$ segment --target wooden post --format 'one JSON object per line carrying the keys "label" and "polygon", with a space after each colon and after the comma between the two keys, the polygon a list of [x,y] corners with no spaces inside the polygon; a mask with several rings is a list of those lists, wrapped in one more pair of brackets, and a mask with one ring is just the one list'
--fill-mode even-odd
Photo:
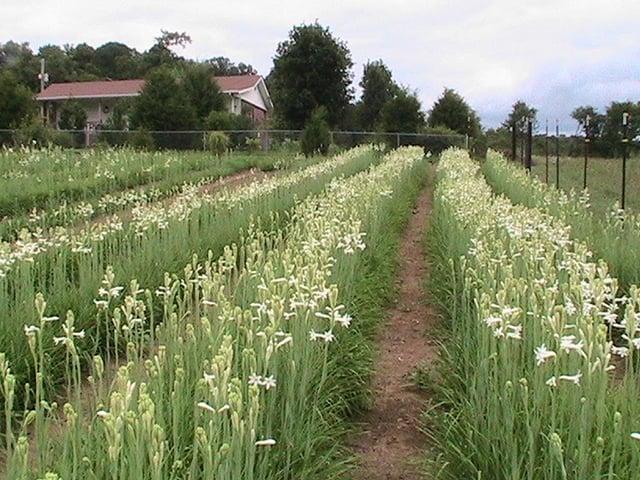
{"label": "wooden post", "polygon": [[622,150],[623,154],[622,177],[621,207],[623,209],[625,209],[626,195],[626,168],[628,152],[627,153],[628,139],[629,113],[624,111],[623,116],[623,137],[622,141],[623,143]]}
{"label": "wooden post", "polygon": [[529,118],[527,118],[527,134],[526,153],[525,166],[528,172],[531,172],[532,166],[532,127],[533,121]]}

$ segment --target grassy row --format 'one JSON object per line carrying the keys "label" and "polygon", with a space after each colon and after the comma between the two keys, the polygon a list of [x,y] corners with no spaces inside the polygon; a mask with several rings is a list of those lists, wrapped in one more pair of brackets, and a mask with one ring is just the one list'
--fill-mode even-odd
{"label": "grassy row", "polygon": [[206,152],[143,152],[126,149],[89,150],[35,149],[0,150],[0,218],[28,212],[35,208],[52,208],[64,202],[96,199],[109,192],[120,191],[142,185],[159,182],[196,171],[202,171],[210,168],[212,164],[221,164],[223,169],[235,164],[253,165],[262,161],[260,156],[236,155],[220,160]]}
{"label": "grassy row", "polygon": [[[506,198],[495,196],[466,152],[453,150],[443,154],[439,172],[431,240],[438,267],[434,279],[441,284],[436,290],[449,319],[450,335],[444,350],[440,392],[441,406],[429,417],[434,424],[433,438],[442,449],[441,478],[542,479],[635,478],[640,464],[640,414],[636,368],[638,293],[634,288],[630,299],[616,299],[617,284],[604,262],[592,263],[592,254],[584,243],[571,239],[571,228],[541,210],[511,204]],[[626,336],[626,346],[615,346],[610,342],[608,328]]]}
{"label": "grassy row", "polygon": [[[356,305],[379,290],[360,274],[379,271],[388,272],[389,260],[379,258],[393,249],[399,222],[386,222],[387,216],[407,207],[418,188],[422,150],[410,147],[389,154],[382,164],[352,178],[332,182],[323,194],[296,205],[287,228],[251,228],[237,246],[228,246],[219,260],[193,261],[180,277],[167,278],[154,295],[145,295],[134,280],[125,297],[106,300],[103,313],[110,335],[127,346],[113,385],[105,379],[104,364],[98,356],[89,383],[84,383],[77,368],[83,340],[67,316],[59,348],[68,351],[68,402],[62,409],[39,407],[24,416],[34,423],[35,455],[30,456],[29,440],[24,431],[9,435],[9,476],[29,479],[48,471],[62,478],[183,478],[254,479],[333,478],[346,469],[335,437],[342,431],[341,419],[359,400],[366,375],[366,329],[374,317]],[[48,376],[48,363],[40,360],[44,329],[61,330],[43,318],[29,334],[39,378]],[[155,309],[154,301],[162,304],[162,322],[148,317]],[[5,363],[0,366],[5,386],[11,378]],[[42,317],[50,308],[40,305]],[[108,278],[104,288],[114,289]],[[65,425],[52,434],[61,421]]]}
{"label": "grassy row", "polygon": [[640,216],[614,208],[605,216],[599,214],[590,209],[588,192],[579,193],[573,190],[568,193],[552,188],[536,178],[528,175],[524,169],[507,161],[504,157],[495,152],[489,151],[483,170],[488,181],[497,192],[505,194],[513,201],[526,206],[539,208],[571,227],[573,236],[588,245],[596,256],[605,260],[611,268],[613,275],[618,278],[623,289],[628,290],[630,285],[640,283]]}
{"label": "grassy row", "polygon": [[[292,159],[278,155],[231,155],[219,159],[203,153],[156,152],[152,154],[143,152],[106,150],[91,153],[81,162],[95,162],[92,166],[99,165],[113,154],[118,159],[126,155],[128,168],[123,167],[119,175],[128,176],[125,181],[117,182],[106,179],[104,185],[95,182],[83,181],[81,194],[71,196],[51,190],[46,201],[29,197],[33,190],[22,185],[23,181],[14,179],[5,179],[7,202],[13,203],[0,216],[0,241],[14,242],[23,228],[33,231],[90,220],[100,215],[110,214],[128,206],[153,201],[177,193],[181,185],[205,181],[209,182],[248,168],[258,168],[265,171],[294,166]],[[59,156],[79,155],[53,150],[29,151],[31,155],[48,155],[46,162],[56,162]],[[129,171],[130,163],[137,167],[136,161],[145,162],[153,161],[157,171],[149,167],[149,173],[141,176],[137,171]],[[31,182],[40,183],[47,172],[29,172]],[[114,161],[111,168],[117,171],[118,162]],[[0,210],[2,201],[4,194],[0,194]],[[70,174],[78,175],[75,168]]]}
{"label": "grassy row", "polygon": [[[136,278],[143,287],[162,284],[164,271],[179,272],[193,255],[205,256],[211,250],[216,256],[254,222],[264,221],[281,222],[274,214],[286,212],[299,199],[320,191],[326,182],[340,175],[350,175],[367,167],[377,156],[370,147],[362,147],[337,156],[332,159],[295,172],[271,178],[236,189],[205,195],[196,190],[189,192],[171,205],[151,205],[138,209],[128,223],[106,223],[74,237],[67,235],[24,246],[24,251],[30,254],[15,260],[0,282],[0,317],[4,321],[0,336],[0,351],[6,352],[21,383],[30,376],[33,361],[23,340],[23,327],[38,315],[33,299],[38,292],[44,294],[52,312],[74,311],[78,328],[92,330],[96,323],[96,302],[104,299],[99,291],[108,270],[115,272],[114,283]],[[52,371],[62,371],[63,357],[53,354],[50,360]]]}

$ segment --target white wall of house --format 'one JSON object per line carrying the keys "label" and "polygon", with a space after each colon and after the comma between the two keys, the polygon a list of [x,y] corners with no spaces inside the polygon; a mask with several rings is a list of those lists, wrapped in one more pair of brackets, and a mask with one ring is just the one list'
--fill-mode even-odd
{"label": "white wall of house", "polygon": [[254,88],[247,92],[243,92],[241,95],[242,100],[243,100],[266,111],[268,110],[264,100],[257,87]]}

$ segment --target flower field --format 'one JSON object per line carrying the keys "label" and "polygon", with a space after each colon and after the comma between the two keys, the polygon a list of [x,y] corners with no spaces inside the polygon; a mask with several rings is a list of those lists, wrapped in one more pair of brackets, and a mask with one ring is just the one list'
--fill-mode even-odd
{"label": "flower field", "polygon": [[495,194],[480,174],[480,166],[461,150],[451,150],[442,155],[436,192],[435,226],[430,240],[435,242],[440,298],[447,302],[451,331],[444,358],[443,410],[430,412],[437,427],[431,435],[444,453],[443,477],[449,478],[541,479],[636,478],[640,459],[640,410],[637,399],[638,289],[631,286],[623,297],[607,264],[592,254],[588,239],[574,234],[573,223],[584,213],[577,199],[549,192],[494,156],[489,158],[487,169],[489,178],[523,200],[520,205]]}
{"label": "flower field", "polygon": [[[329,469],[325,464],[339,453],[332,436],[340,433],[340,418],[360,396],[367,374],[366,361],[346,366],[342,361],[362,357],[362,329],[356,325],[358,283],[364,259],[374,254],[391,225],[383,219],[417,187],[424,155],[420,148],[403,148],[381,157],[370,147],[359,147],[317,164],[243,187],[206,196],[184,192],[173,205],[144,207],[128,222],[50,239],[26,249],[23,257],[5,260],[3,314],[8,319],[0,364],[5,426],[6,470],[9,478],[185,478],[323,478],[344,468],[339,461]],[[51,391],[54,383],[64,392],[63,400]]]}

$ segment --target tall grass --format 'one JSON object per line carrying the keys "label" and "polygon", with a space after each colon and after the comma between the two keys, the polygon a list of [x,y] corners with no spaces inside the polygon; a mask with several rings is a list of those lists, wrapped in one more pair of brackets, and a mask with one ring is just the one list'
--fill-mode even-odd
{"label": "tall grass", "polygon": [[234,154],[220,159],[203,152],[139,152],[131,150],[95,150],[81,152],[55,149],[37,150],[0,151],[0,165],[4,170],[0,179],[0,241],[15,241],[24,227],[32,231],[86,221],[100,215],[110,214],[124,207],[156,200],[177,192],[182,184],[213,180],[252,167],[268,170],[291,165],[289,159],[279,154],[256,155]]}
{"label": "tall grass", "polygon": [[[233,190],[225,190],[212,194],[202,194],[196,189],[187,191],[172,204],[153,204],[137,208],[126,223],[110,221],[76,233],[65,231],[50,238],[25,239],[17,249],[0,256],[0,293],[0,317],[4,321],[0,336],[0,351],[6,352],[21,385],[32,376],[33,361],[22,338],[24,326],[38,315],[32,300],[38,292],[44,294],[52,311],[60,312],[73,311],[77,328],[93,333],[97,329],[95,300],[108,268],[115,272],[113,281],[121,283],[134,277],[145,288],[163,283],[163,272],[179,272],[194,254],[203,257],[211,250],[216,256],[222,253],[224,246],[234,241],[253,223],[264,221],[282,222],[282,218],[272,215],[286,212],[299,199],[320,191],[326,182],[340,175],[350,175],[369,166],[377,156],[370,147],[362,147],[337,156],[332,159],[298,171],[274,177]],[[65,362],[59,352],[52,352],[49,362],[52,372],[62,372]],[[107,351],[111,348],[111,339],[106,336]],[[94,348],[96,352],[106,345],[96,344]],[[51,375],[48,381],[55,381],[57,375]]]}
{"label": "tall grass", "polygon": [[[249,228],[237,245],[229,245],[217,261],[211,254],[205,260],[193,259],[180,277],[167,275],[155,292],[143,292],[134,279],[121,297],[105,297],[103,316],[113,338],[125,344],[113,384],[100,357],[95,357],[91,378],[84,384],[77,369],[83,339],[68,314],[62,329],[58,321],[49,322],[50,307],[37,297],[38,320],[27,335],[39,378],[48,377],[48,362],[41,362],[45,328],[59,333],[58,348],[67,352],[68,401],[63,408],[46,401],[35,402],[38,407],[22,416],[30,422],[7,432],[8,474],[11,478],[36,478],[48,472],[51,478],[110,478],[323,479],[336,477],[347,468],[335,437],[342,432],[341,418],[356,402],[367,367],[360,357],[364,339],[359,317],[350,309],[368,282],[359,276],[390,245],[380,237],[395,230],[385,219],[415,195],[423,153],[420,148],[405,148],[388,155],[382,164],[348,179],[332,181],[323,194],[309,198],[295,207],[285,230],[277,226]],[[1,385],[10,387],[14,381],[6,362],[0,358]],[[107,274],[104,284],[105,292],[119,292],[119,285]],[[162,318],[150,319],[157,301],[161,306]],[[11,402],[6,402],[9,417],[13,414]],[[11,396],[11,388],[4,388],[5,397]]]}
{"label": "tall grass", "polygon": [[[637,321],[638,293],[634,288],[631,299],[616,298],[617,284],[604,262],[594,263],[587,245],[571,238],[571,228],[542,210],[516,205],[495,195],[479,173],[480,168],[464,151],[451,150],[442,155],[435,198],[433,229],[431,239],[438,265],[437,279],[443,283],[438,290],[441,302],[447,306],[451,337],[444,352],[440,411],[430,417],[436,426],[432,434],[442,451],[441,478],[539,479],[607,479],[636,478],[640,461],[640,410],[636,370],[638,334]],[[625,346],[614,347],[609,340],[608,329],[621,329],[626,336]],[[612,361],[612,353],[622,359]]]}
{"label": "tall grass", "polygon": [[512,201],[531,207],[539,208],[552,215],[571,227],[573,236],[588,245],[595,255],[608,263],[613,275],[619,279],[622,289],[627,290],[633,284],[640,284],[640,216],[620,210],[617,204],[612,204],[612,208],[604,217],[590,209],[588,192],[579,192],[572,190],[568,192],[552,188],[536,178],[528,175],[525,170],[509,162],[497,152],[489,151],[483,169],[485,176],[495,190],[508,196]]}

